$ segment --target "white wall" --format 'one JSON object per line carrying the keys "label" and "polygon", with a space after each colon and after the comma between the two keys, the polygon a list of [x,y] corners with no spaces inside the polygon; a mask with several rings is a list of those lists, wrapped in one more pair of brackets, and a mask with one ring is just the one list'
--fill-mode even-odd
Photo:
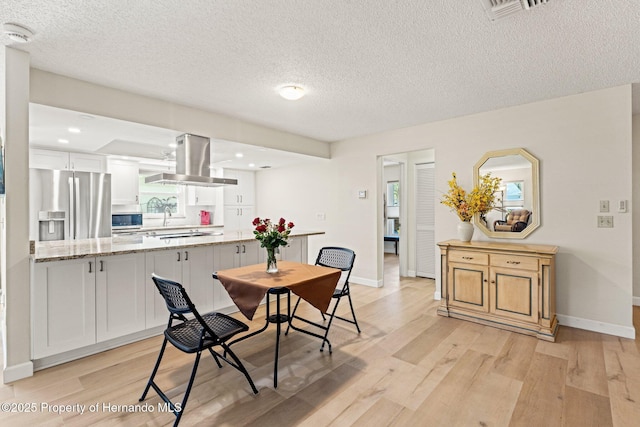
{"label": "white wall", "polygon": [[[622,214],[613,211],[615,229],[600,229],[596,227],[599,200],[610,200],[613,207],[620,200],[632,200],[632,184],[631,85],[613,88],[519,106],[332,143],[332,159],[328,167],[315,170],[290,168],[260,173],[265,177],[257,180],[259,194],[272,182],[285,181],[291,183],[289,199],[295,201],[299,192],[316,182],[324,183],[315,197],[328,205],[325,242],[346,244],[357,252],[358,258],[353,275],[370,282],[380,282],[379,234],[376,230],[377,183],[381,181],[376,161],[377,156],[406,151],[434,148],[436,160],[436,194],[445,193],[452,170],[457,173],[460,184],[465,188],[471,188],[473,167],[486,151],[523,147],[540,160],[541,208],[541,227],[521,243],[557,245],[557,310],[561,323],[624,336],[633,336],[632,315],[632,218],[630,213]],[[455,238],[457,219],[445,206],[438,204],[436,211],[436,241]],[[304,203],[279,201],[278,205],[268,199],[259,201],[260,209],[275,211],[281,206],[287,206],[287,214],[306,222],[310,211]],[[357,198],[357,191],[364,189],[376,196],[363,200]],[[491,240],[477,230],[474,239]]]}
{"label": "white wall", "polygon": [[[629,201],[628,206],[632,213],[633,221],[634,225],[640,224],[640,185],[638,184],[640,181],[640,114],[633,116],[633,153],[632,157],[634,166],[632,179],[635,184],[633,187],[633,201]],[[640,266],[640,226],[634,226],[632,231],[633,249],[633,266]],[[640,305],[640,268],[633,268],[633,285],[634,305]]]}
{"label": "white wall", "polygon": [[3,381],[7,383],[32,374],[33,368],[30,358],[31,351],[30,328],[29,246],[28,241],[29,229],[28,200],[28,189],[29,177],[28,173],[29,95],[29,54],[15,49],[0,46],[0,79],[2,88],[0,92],[0,127],[5,149],[5,179],[6,185],[5,210],[6,231],[4,236],[7,250],[3,255],[2,268],[3,289],[6,294],[5,318],[3,334],[4,358]]}
{"label": "white wall", "polygon": [[329,158],[329,145],[324,142],[258,125],[235,118],[200,110],[169,102],[130,93],[35,69],[31,69],[30,87],[31,91],[30,101],[35,103],[144,124],[188,133],[282,150],[326,158]]}

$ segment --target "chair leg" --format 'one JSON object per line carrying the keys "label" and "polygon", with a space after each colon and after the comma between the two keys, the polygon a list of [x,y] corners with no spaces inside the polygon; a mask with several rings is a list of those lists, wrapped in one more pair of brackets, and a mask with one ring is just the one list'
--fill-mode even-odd
{"label": "chair leg", "polygon": [[361,332],[361,331],[358,324],[352,302],[350,295],[350,293],[347,293],[347,298],[348,296],[349,303],[354,321],[354,323],[357,329],[358,334],[362,333]]}
{"label": "chair leg", "polygon": [[[332,311],[330,315],[328,324],[327,324],[323,340],[320,351],[322,352],[324,349],[325,342],[327,342],[327,338],[331,324],[332,324],[334,317],[336,311],[341,298],[337,298]],[[330,345],[329,348],[329,353],[332,354],[332,349]]]}
{"label": "chair leg", "polygon": [[176,416],[176,420],[173,427],[177,427],[178,424],[184,412],[191,389],[194,382],[201,355],[201,351],[197,351],[196,357],[192,371],[191,376],[184,395],[180,408],[175,407],[174,413]]}
{"label": "chair leg", "polygon": [[240,360],[230,348],[227,344],[223,343],[220,345],[223,347],[225,354],[228,354],[234,361],[236,365],[234,367],[238,370],[243,373],[250,385],[254,394],[258,394],[258,391],[254,384],[254,383],[248,372]]}
{"label": "chair leg", "polygon": [[150,388],[154,384],[153,380],[156,374],[161,362],[167,343],[167,339],[165,338],[161,347],[156,363],[141,397],[140,396],[139,401],[143,401],[145,398]]}
{"label": "chair leg", "polygon": [[291,323],[296,312],[301,299],[299,296],[294,307],[293,311],[289,317],[289,320],[287,328],[285,334],[285,336],[288,335],[291,325]]}
{"label": "chair leg", "polygon": [[222,366],[219,360],[219,358],[217,354],[210,348],[209,347],[209,352],[210,352],[219,368],[222,368]]}

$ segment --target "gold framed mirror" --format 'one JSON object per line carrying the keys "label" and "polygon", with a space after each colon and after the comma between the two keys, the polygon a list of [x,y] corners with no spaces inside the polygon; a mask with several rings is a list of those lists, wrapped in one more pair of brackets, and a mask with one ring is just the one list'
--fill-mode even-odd
{"label": "gold framed mirror", "polygon": [[496,194],[496,205],[494,209],[483,216],[477,214],[474,219],[475,225],[486,235],[493,238],[516,239],[524,239],[540,226],[539,175],[539,160],[522,148],[510,149],[488,152],[474,165],[474,185],[478,186],[481,176],[490,173],[492,177],[501,177],[500,189]]}

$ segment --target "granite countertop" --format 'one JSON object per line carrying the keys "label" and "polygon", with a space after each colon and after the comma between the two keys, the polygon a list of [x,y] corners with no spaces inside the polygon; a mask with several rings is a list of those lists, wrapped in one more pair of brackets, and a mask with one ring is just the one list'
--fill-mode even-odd
{"label": "granite countertop", "polygon": [[[112,237],[89,239],[40,242],[35,243],[35,253],[31,255],[31,259],[35,262],[57,261],[99,256],[119,255],[140,252],[225,244],[256,240],[251,229],[246,231],[225,231],[223,235],[192,236],[188,237],[165,239],[140,235],[116,235]],[[324,232],[314,231],[295,231],[291,233],[291,237],[325,234]],[[198,227],[186,227],[190,228],[200,228]]]}

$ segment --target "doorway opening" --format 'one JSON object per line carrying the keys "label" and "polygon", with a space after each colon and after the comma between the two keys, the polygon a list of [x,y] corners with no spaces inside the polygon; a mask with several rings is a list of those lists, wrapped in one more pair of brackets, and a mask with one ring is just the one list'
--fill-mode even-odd
{"label": "doorway opening", "polygon": [[381,201],[378,225],[380,270],[383,274],[383,285],[390,283],[397,283],[399,277],[422,277],[435,278],[436,253],[435,248],[435,153],[433,149],[379,156],[379,194]]}

